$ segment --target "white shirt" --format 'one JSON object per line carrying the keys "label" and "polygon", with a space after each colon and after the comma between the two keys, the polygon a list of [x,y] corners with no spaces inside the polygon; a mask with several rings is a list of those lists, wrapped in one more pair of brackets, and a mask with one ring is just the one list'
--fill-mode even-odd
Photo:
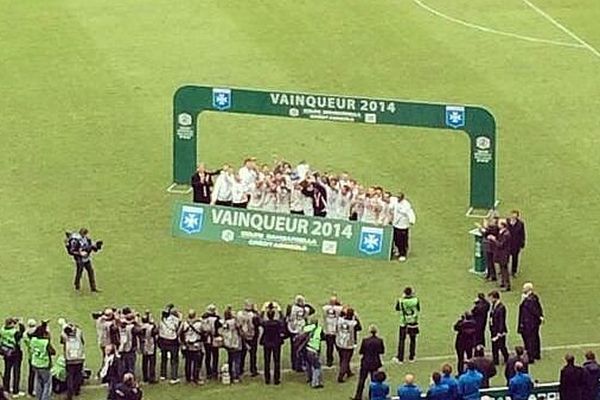
{"label": "white shirt", "polygon": [[231,187],[232,195],[232,203],[237,203],[235,204],[244,203],[248,200],[247,196],[247,192],[248,194],[247,188],[244,183],[240,182],[234,181]]}
{"label": "white shirt", "polygon": [[393,214],[392,224],[395,228],[402,229],[407,229],[416,222],[416,216],[412,207],[409,201],[405,199],[399,201],[394,196],[390,201],[390,207],[392,208]]}
{"label": "white shirt", "polygon": [[213,192],[213,203],[217,201],[232,201],[232,188],[234,181],[232,176],[225,172],[221,172],[217,178],[215,184]]}
{"label": "white shirt", "polygon": [[242,183],[244,184],[247,190],[249,189],[256,183],[258,176],[257,172],[253,169],[251,169],[245,166],[243,166],[239,169],[238,173]]}
{"label": "white shirt", "polygon": [[250,199],[248,205],[248,209],[254,209],[252,210],[260,209],[262,205],[265,193],[265,192],[264,188],[257,188],[255,183],[250,191]]}

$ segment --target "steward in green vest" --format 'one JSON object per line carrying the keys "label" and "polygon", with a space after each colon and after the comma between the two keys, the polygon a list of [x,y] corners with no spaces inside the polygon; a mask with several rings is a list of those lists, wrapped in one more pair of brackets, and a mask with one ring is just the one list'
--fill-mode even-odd
{"label": "steward in green vest", "polygon": [[8,318],[4,326],[0,328],[0,354],[3,356],[5,365],[3,383],[4,389],[16,395],[20,393],[20,374],[22,359],[22,353],[20,343],[23,336],[24,327],[16,318]]}
{"label": "steward in green vest", "polygon": [[43,321],[41,325],[37,327],[31,338],[30,344],[31,354],[31,364],[35,371],[36,379],[36,393],[39,400],[49,400],[51,395],[52,381],[51,377],[52,357],[56,353],[50,342],[50,336],[47,327],[47,321]]}
{"label": "steward in green vest", "polygon": [[322,327],[318,325],[318,320],[316,316],[312,315],[308,324],[303,328],[303,332],[309,335],[305,353],[307,367],[306,372],[311,387],[315,388],[319,388],[323,387],[322,369],[320,359],[321,342],[326,338]]}
{"label": "steward in green vest", "polygon": [[395,309],[400,312],[399,335],[399,339],[397,355],[393,361],[401,363],[404,361],[405,343],[406,336],[409,336],[410,340],[409,351],[409,361],[414,361],[416,350],[416,337],[419,333],[419,326],[420,304],[419,300],[415,295],[411,287],[406,287],[402,298],[397,301]]}

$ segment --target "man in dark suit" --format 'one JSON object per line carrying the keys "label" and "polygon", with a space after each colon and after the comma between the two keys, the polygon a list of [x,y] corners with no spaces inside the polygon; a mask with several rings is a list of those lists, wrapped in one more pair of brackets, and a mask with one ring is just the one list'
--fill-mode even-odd
{"label": "man in dark suit", "polygon": [[524,222],[520,218],[520,213],[518,210],[514,210],[511,212],[511,216],[508,221],[508,228],[510,232],[511,236],[511,272],[513,277],[517,275],[518,270],[519,260],[519,256],[521,251],[525,246],[526,234]]}
{"label": "man in dark suit", "polygon": [[500,295],[498,291],[493,291],[489,293],[491,303],[490,320],[490,328],[492,348],[492,355],[494,364],[499,366],[499,353],[501,353],[506,364],[509,356],[506,344],[507,327],[506,322],[506,308],[500,299]]}
{"label": "man in dark suit", "polygon": [[496,271],[494,263],[494,244],[490,237],[496,237],[499,231],[498,222],[498,216],[493,216],[487,223],[484,221],[485,226],[480,226],[480,229],[483,236],[483,249],[485,254],[486,266],[487,273],[486,274],[486,280],[497,281],[497,276]]}
{"label": "man in dark suit", "polygon": [[369,325],[369,331],[371,336],[362,340],[359,353],[362,356],[358,383],[355,395],[350,399],[355,400],[361,400],[366,379],[382,367],[381,357],[385,352],[384,342],[381,338],[377,337],[378,330],[375,325]]}
{"label": "man in dark suit", "polygon": [[575,365],[575,359],[573,355],[567,354],[565,357],[566,365],[561,370],[560,375],[559,392],[561,400],[582,400],[582,391],[585,386],[585,373],[582,367]]}
{"label": "man in dark suit", "polygon": [[485,346],[485,333],[487,325],[488,316],[490,309],[490,303],[486,299],[484,293],[479,293],[475,301],[474,306],[471,312],[475,321],[476,327],[475,346],[480,345]]}
{"label": "man in dark suit", "polygon": [[193,191],[193,202],[198,203],[210,204],[211,200],[211,195],[213,184],[213,176],[215,173],[210,172],[206,170],[204,163],[200,163],[198,166],[197,171],[192,175],[191,180],[191,184]]}
{"label": "man in dark suit", "polygon": [[273,378],[275,386],[280,384],[281,368],[281,346],[282,346],[285,333],[285,328],[283,323],[280,319],[276,318],[276,310],[274,306],[271,306],[266,313],[266,319],[262,321],[262,335],[260,341],[264,351],[264,378],[267,385],[271,383],[271,359],[273,362]]}
{"label": "man in dark suit", "polygon": [[527,282],[523,286],[523,298],[519,306],[518,327],[518,333],[522,336],[525,348],[529,359],[529,363],[532,364],[537,360],[541,359],[540,327],[544,320],[543,310],[538,296],[534,292],[532,283]]}
{"label": "man in dark suit", "polygon": [[499,224],[499,230],[496,236],[491,235],[487,238],[492,241],[494,249],[494,262],[498,264],[500,268],[500,276],[501,280],[500,287],[507,291],[511,291],[510,274],[508,269],[508,265],[510,254],[511,238],[507,222],[503,220]]}
{"label": "man in dark suit", "polygon": [[470,312],[466,312],[461,317],[454,325],[453,329],[456,333],[455,348],[457,356],[457,370],[456,372],[458,376],[462,375],[464,371],[464,366],[465,360],[470,360],[473,355],[473,350],[475,346],[476,324]]}

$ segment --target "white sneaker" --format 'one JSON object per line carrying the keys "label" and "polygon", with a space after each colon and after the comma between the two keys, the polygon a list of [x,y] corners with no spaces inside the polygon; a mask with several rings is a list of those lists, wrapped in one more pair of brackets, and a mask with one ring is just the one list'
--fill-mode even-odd
{"label": "white sneaker", "polygon": [[393,363],[401,365],[402,364],[404,363],[397,358],[398,357],[393,357],[392,360]]}
{"label": "white sneaker", "polygon": [[397,259],[401,262],[405,262],[407,259],[406,257],[402,256]]}
{"label": "white sneaker", "polygon": [[173,385],[180,383],[180,379],[172,379],[168,382]]}

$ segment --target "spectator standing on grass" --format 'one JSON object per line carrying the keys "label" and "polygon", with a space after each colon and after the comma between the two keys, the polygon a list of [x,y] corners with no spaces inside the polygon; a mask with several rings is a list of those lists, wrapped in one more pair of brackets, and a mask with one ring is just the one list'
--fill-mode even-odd
{"label": "spectator standing on grass", "polygon": [[221,321],[217,312],[217,308],[213,303],[207,306],[206,311],[202,316],[202,321],[203,331],[205,335],[205,363],[207,379],[217,379],[219,372],[219,350],[222,343],[222,339],[219,334],[219,330],[221,326]]}
{"label": "spectator standing on grass", "polygon": [[24,349],[28,365],[28,386],[27,393],[30,397],[34,397],[35,376],[35,372],[31,363],[31,348],[30,344],[31,338],[37,327],[37,322],[33,319],[29,319],[27,322],[27,327],[22,339],[23,349]]}
{"label": "spectator standing on grass", "polygon": [[266,311],[266,315],[261,324],[262,328],[262,335],[259,343],[263,346],[263,351],[264,357],[263,361],[264,369],[264,378],[267,385],[271,384],[271,360],[273,363],[273,382],[276,386],[280,384],[281,370],[281,348],[285,334],[285,328],[283,323],[277,316],[277,312],[274,304],[271,302]]}
{"label": "spectator standing on grass", "polygon": [[323,307],[324,328],[326,347],[326,363],[327,367],[331,367],[333,365],[334,355],[334,350],[336,346],[336,336],[338,323],[342,310],[342,306],[336,296],[332,296],[329,300],[329,303]]}
{"label": "spectator standing on grass", "polygon": [[336,347],[338,348],[340,364],[337,381],[342,383],[346,377],[350,377],[354,375],[351,370],[351,362],[357,339],[357,333],[362,330],[362,327],[352,308],[348,307],[339,318],[336,335]]}
{"label": "spectator standing on grass", "polygon": [[387,377],[384,371],[378,371],[374,373],[373,380],[370,384],[369,389],[369,400],[384,400],[388,399],[390,389],[389,385],[385,382]]}
{"label": "spectator standing on grass", "polygon": [[375,325],[370,325],[368,331],[369,329],[370,336],[362,340],[359,350],[361,357],[360,369],[356,392],[352,400],[361,400],[364,389],[364,387],[367,377],[373,378],[374,373],[378,371],[382,366],[381,357],[385,352],[385,348],[383,340],[377,336],[378,330]]}
{"label": "spectator standing on grass", "polygon": [[422,392],[419,386],[415,384],[415,377],[411,374],[407,374],[404,379],[404,384],[398,387],[397,394],[400,400],[420,400],[421,398]]}
{"label": "spectator standing on grass", "polygon": [[505,371],[506,385],[508,386],[510,380],[515,374],[515,366],[518,361],[523,365],[523,372],[528,374],[528,365],[529,363],[527,355],[525,353],[525,349],[521,346],[515,346],[515,353],[511,356],[508,359],[505,366]]}
{"label": "spectator standing on grass", "polygon": [[204,163],[200,163],[196,171],[192,176],[191,180],[191,184],[193,191],[193,202],[198,203],[209,204],[211,201],[212,186],[214,185],[212,175],[214,174],[207,171]]}
{"label": "spectator standing on grass", "polygon": [[16,318],[7,318],[4,325],[0,330],[0,351],[4,359],[4,364],[3,387],[7,390],[11,390],[11,382],[13,395],[21,396],[25,394],[20,391],[20,384],[21,366],[23,358],[23,353],[21,347],[21,343],[25,330],[24,325]]}
{"label": "spectator standing on grass", "polygon": [[400,313],[399,336],[397,354],[393,361],[400,363],[404,362],[405,346],[406,337],[409,336],[409,361],[414,361],[416,354],[416,343],[419,332],[419,317],[421,309],[419,300],[411,287],[406,287],[403,293],[403,297],[396,302],[395,310]]}
{"label": "spectator standing on grass", "polygon": [[544,315],[542,306],[538,295],[534,292],[532,283],[527,282],[523,285],[522,296],[522,300],[519,307],[518,326],[518,333],[522,336],[525,348],[529,359],[529,363],[532,364],[537,360],[541,360],[541,351],[540,328],[544,320]]}
{"label": "spectator standing on grass", "polygon": [[471,313],[466,311],[454,325],[453,329],[456,333],[455,346],[457,357],[457,374],[460,375],[464,372],[464,366],[465,360],[469,360],[472,359],[475,340],[476,329],[476,325]]}
{"label": "spectator standing on grass", "polygon": [[499,354],[502,354],[504,363],[507,363],[509,355],[506,344],[507,331],[506,318],[506,308],[500,299],[500,295],[498,291],[492,291],[489,295],[492,304],[490,314],[490,328],[492,353],[493,360],[495,365],[499,365]]}
{"label": "spectator standing on grass", "polygon": [[515,365],[515,370],[516,374],[510,381],[508,387],[508,394],[511,398],[511,400],[528,400],[534,386],[534,384],[531,378],[528,374],[524,372],[524,367],[522,363],[518,362]]}
{"label": "spectator standing on grass", "polygon": [[440,373],[436,371],[432,375],[432,383],[427,393],[427,400],[453,400],[451,388],[446,384],[442,382],[442,377]]}
{"label": "spectator standing on grass", "polygon": [[240,365],[240,375],[243,375],[245,370],[247,356],[249,355],[249,364],[250,376],[254,377],[258,375],[257,358],[258,343],[260,322],[260,318],[255,306],[250,300],[245,300],[243,309],[238,312],[237,317],[240,328],[242,339],[242,349]]}
{"label": "spectator standing on grass", "polygon": [[517,210],[512,210],[511,216],[508,220],[508,226],[511,236],[511,243],[510,247],[511,257],[511,273],[514,278],[517,275],[518,271],[520,252],[524,249],[526,240],[526,234],[525,225],[520,216],[520,212]]}
{"label": "spectator standing on grass", "polygon": [[446,363],[442,367],[442,376],[441,383],[447,385],[450,390],[450,397],[452,400],[456,400],[459,398],[458,391],[458,380],[452,376],[453,369],[451,365]]}
{"label": "spectator standing on grass", "polygon": [[581,367],[575,365],[575,357],[568,353],[565,357],[566,365],[560,370],[559,394],[561,400],[582,400],[582,396],[586,381],[585,370]]}
{"label": "spectator standing on grass", "polygon": [[582,366],[586,373],[586,383],[583,395],[583,400],[596,400],[600,399],[600,365],[597,363],[595,354],[591,351],[587,351],[585,355],[585,361]]}
{"label": "spectator standing on grass", "polygon": [[470,361],[467,364],[467,371],[459,377],[458,384],[458,392],[461,400],[480,400],[480,389],[484,378],[482,374],[476,369],[475,364]]}
{"label": "spectator standing on grass", "polygon": [[160,380],[167,380],[167,365],[170,361],[170,379],[169,383],[176,384],[180,382],[178,375],[179,359],[179,345],[178,334],[181,323],[181,316],[173,304],[168,304],[166,309],[162,311],[161,318],[159,325],[159,331],[158,346],[161,350],[160,371]]}
{"label": "spectator standing on grass", "polygon": [[56,353],[50,342],[50,335],[47,328],[47,321],[43,321],[41,325],[37,328],[32,337],[30,343],[32,354],[32,365],[34,368],[36,375],[36,382],[35,389],[37,400],[49,400],[51,395],[51,389],[52,383],[51,374],[52,358]]}
{"label": "spectator standing on grass", "polygon": [[476,324],[475,345],[480,345],[485,346],[485,335],[487,326],[488,316],[490,309],[490,302],[487,301],[484,293],[478,293],[477,297],[475,301],[473,309],[471,311],[474,320]]}
{"label": "spectator standing on grass", "polygon": [[399,193],[397,197],[390,200],[390,206],[393,217],[392,220],[394,245],[396,246],[398,253],[398,260],[402,262],[406,261],[409,245],[409,228],[416,223],[416,216],[411,204],[405,197],[404,193]]}

